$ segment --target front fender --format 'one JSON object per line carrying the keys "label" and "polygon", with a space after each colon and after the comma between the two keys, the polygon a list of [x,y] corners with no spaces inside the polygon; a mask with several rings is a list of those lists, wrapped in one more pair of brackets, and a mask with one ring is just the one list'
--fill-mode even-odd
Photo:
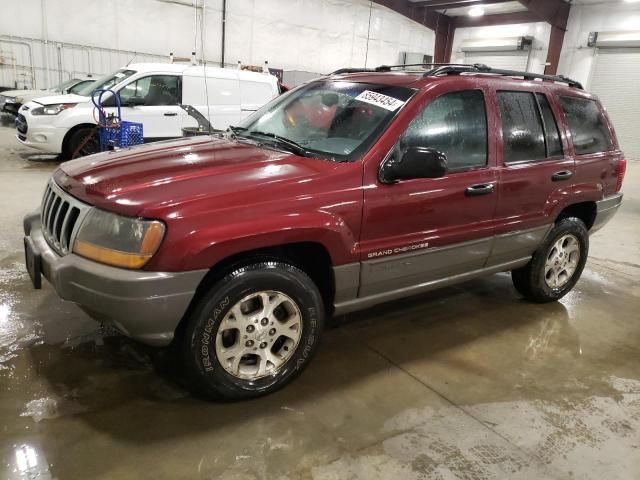
{"label": "front fender", "polygon": [[356,250],[357,234],[339,215],[320,211],[306,214],[295,213],[276,216],[265,216],[258,220],[246,221],[239,223],[213,223],[202,229],[192,232],[168,246],[161,249],[150,265],[152,270],[194,270],[210,268],[226,258],[240,253],[258,249],[302,242],[310,242],[320,244],[328,251],[333,265],[338,265],[357,261],[358,257]]}

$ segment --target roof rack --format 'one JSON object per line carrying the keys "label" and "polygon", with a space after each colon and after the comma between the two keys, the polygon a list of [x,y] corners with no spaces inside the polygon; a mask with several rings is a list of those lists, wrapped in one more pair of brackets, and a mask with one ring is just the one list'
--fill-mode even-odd
{"label": "roof rack", "polygon": [[583,89],[582,84],[563,75],[547,75],[521,71],[501,69],[495,69],[483,64],[464,65],[460,64],[452,64],[444,66],[440,66],[425,73],[424,76],[453,75],[464,73],[487,73],[496,75],[507,76],[522,77],[527,80],[533,80],[537,79],[556,82],[564,83],[571,87]]}
{"label": "roof rack", "polygon": [[[462,64],[444,63],[421,63],[417,64],[410,64],[388,65],[383,65],[373,68],[342,68],[335,71],[329,75],[336,75],[348,73],[360,73],[367,72],[371,73],[380,72],[389,72],[393,69],[398,69],[410,67],[425,67],[425,71],[427,67],[445,66],[454,65],[460,65]],[[466,65],[470,67],[473,65]]]}
{"label": "roof rack", "polygon": [[564,83],[571,87],[583,89],[582,84],[563,75],[547,75],[521,71],[500,69],[495,69],[483,64],[466,64],[444,63],[422,63],[420,64],[382,65],[375,68],[342,68],[331,73],[331,75],[336,75],[348,73],[356,73],[367,72],[371,73],[380,72],[389,72],[393,69],[397,69],[411,67],[435,67],[424,73],[424,76],[455,75],[463,73],[486,73],[504,76],[522,77],[527,80],[532,80],[536,79]]}

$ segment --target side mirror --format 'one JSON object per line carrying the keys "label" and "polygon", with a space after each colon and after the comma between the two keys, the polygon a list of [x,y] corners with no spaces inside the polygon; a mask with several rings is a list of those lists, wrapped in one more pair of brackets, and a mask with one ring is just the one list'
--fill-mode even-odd
{"label": "side mirror", "polygon": [[133,96],[128,99],[125,106],[132,107],[145,105],[146,101],[144,97],[137,96]]}
{"label": "side mirror", "polygon": [[421,178],[438,178],[447,174],[447,159],[445,154],[434,149],[414,146],[401,151],[395,152],[382,164],[379,170],[379,180],[383,183],[388,184],[395,183],[400,180],[405,180]]}

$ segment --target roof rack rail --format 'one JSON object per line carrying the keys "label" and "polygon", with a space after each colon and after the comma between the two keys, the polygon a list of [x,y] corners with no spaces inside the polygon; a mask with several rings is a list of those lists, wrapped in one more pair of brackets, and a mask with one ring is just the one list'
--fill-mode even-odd
{"label": "roof rack rail", "polygon": [[[409,64],[387,65],[382,65],[375,68],[375,71],[382,72],[391,71],[391,69],[399,68],[416,67],[436,67],[445,66],[460,65],[462,64],[446,63],[418,63],[414,64]],[[472,66],[471,64],[466,66]]]}
{"label": "roof rack rail", "polygon": [[[383,65],[373,68],[342,68],[335,71],[329,75],[336,75],[350,73],[362,73],[389,72],[393,69],[399,68],[416,67],[433,67],[440,66],[457,65],[461,64],[445,63],[419,63],[415,64],[409,64],[387,65]],[[466,66],[473,67],[470,64]]]}
{"label": "roof rack rail", "polygon": [[435,68],[425,73],[424,76],[453,75],[464,73],[488,73],[496,75],[522,77],[527,80],[532,80],[536,79],[564,83],[571,87],[583,89],[582,84],[563,75],[547,75],[521,71],[501,69],[495,69],[483,64],[464,65],[462,64],[450,64]]}
{"label": "roof rack rail", "polygon": [[495,69],[483,64],[429,63],[414,64],[382,65],[375,68],[342,68],[331,73],[331,75],[366,72],[370,73],[381,72],[389,72],[396,68],[419,67],[435,67],[424,73],[424,76],[453,75],[464,73],[487,73],[496,75],[522,77],[527,80],[532,80],[536,79],[564,83],[571,87],[583,89],[582,84],[563,75],[547,75],[521,71],[501,69]]}
{"label": "roof rack rail", "polygon": [[359,68],[355,67],[357,68],[342,68],[334,71],[329,74],[330,75],[337,75],[351,73],[372,72],[376,72],[376,69],[363,68]]}

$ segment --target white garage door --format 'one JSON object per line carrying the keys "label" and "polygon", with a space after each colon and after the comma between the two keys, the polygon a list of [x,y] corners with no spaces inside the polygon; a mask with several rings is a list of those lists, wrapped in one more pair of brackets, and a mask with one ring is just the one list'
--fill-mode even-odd
{"label": "white garage door", "polygon": [[464,63],[474,64],[479,63],[487,65],[492,68],[522,71],[527,71],[528,62],[529,56],[528,51],[518,51],[514,52],[464,52]]}
{"label": "white garage door", "polygon": [[621,48],[619,49],[598,49],[592,71],[589,90],[600,97],[613,122],[620,145],[628,160],[640,160],[640,48]]}

